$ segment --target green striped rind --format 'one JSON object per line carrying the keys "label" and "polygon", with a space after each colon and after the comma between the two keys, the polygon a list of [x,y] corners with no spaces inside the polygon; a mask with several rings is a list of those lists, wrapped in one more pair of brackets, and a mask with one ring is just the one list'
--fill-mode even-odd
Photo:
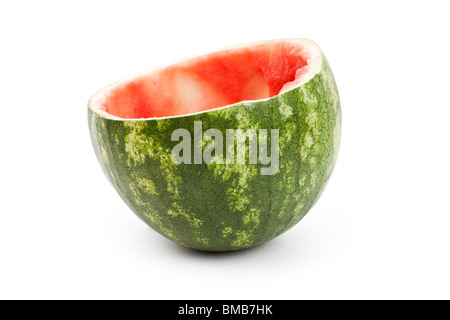
{"label": "green striped rind", "polygon": [[[251,247],[274,238],[299,222],[317,200],[323,190],[335,164],[340,138],[341,115],[339,98],[333,75],[324,56],[321,72],[304,85],[267,100],[233,105],[229,107],[188,116],[163,119],[135,120],[126,121],[106,119],[89,110],[89,121],[92,140],[98,158],[108,178],[131,209],[144,221],[161,234],[187,247],[210,251],[228,251]],[[190,164],[174,164],[171,155],[172,148],[179,142],[170,141],[172,132],[179,128],[185,128],[194,136],[194,121],[202,121],[204,133],[209,127],[221,130],[225,138],[225,129],[279,129],[280,141],[280,169],[276,175],[260,175],[259,171],[262,165]]]}

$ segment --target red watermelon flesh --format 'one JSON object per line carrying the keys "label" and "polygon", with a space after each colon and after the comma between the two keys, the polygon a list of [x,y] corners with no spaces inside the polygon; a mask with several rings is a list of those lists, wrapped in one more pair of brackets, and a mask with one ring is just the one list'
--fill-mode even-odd
{"label": "red watermelon flesh", "polygon": [[310,52],[303,47],[302,43],[278,42],[268,43],[234,48],[204,55],[157,69],[123,81],[116,85],[98,101],[100,109],[118,118],[131,119],[165,117],[189,114],[217,108],[244,101],[266,99],[295,87],[309,70]]}

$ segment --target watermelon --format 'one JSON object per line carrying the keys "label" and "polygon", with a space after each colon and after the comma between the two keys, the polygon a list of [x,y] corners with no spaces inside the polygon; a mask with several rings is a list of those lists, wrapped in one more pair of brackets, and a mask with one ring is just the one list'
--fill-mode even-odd
{"label": "watermelon", "polygon": [[341,127],[341,114],[339,97],[334,78],[328,63],[321,50],[313,41],[305,39],[284,39],[241,45],[208,53],[149,70],[122,80],[101,90],[91,97],[88,104],[89,127],[94,149],[104,172],[121,197],[137,216],[160,234],[186,247],[206,251],[231,251],[252,247],[272,239],[297,224],[318,200],[334,168],[339,146]]}

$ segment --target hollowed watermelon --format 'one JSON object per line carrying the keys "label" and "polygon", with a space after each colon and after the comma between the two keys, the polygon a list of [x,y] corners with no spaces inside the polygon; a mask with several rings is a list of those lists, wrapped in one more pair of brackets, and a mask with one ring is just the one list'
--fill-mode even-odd
{"label": "hollowed watermelon", "polygon": [[[314,42],[304,39],[288,39],[262,42],[238,46],[202,55],[140,73],[109,86],[95,94],[89,101],[89,125],[95,151],[107,177],[130,208],[144,221],[159,233],[187,247],[210,251],[229,251],[251,247],[274,238],[299,222],[317,200],[324,188],[334,167],[339,145],[341,116],[339,96],[331,70],[319,47]],[[199,162],[194,159],[189,163],[177,163],[174,159],[173,149],[179,142],[173,140],[173,133],[182,128],[194,140],[189,145],[193,155],[198,147],[204,151],[213,140],[204,138],[209,129],[215,129],[226,137],[227,130],[240,133],[254,131],[258,136],[247,136],[244,162],[232,161]],[[267,162],[254,162],[250,150],[251,139],[261,139],[264,130],[280,133],[277,138],[278,166],[273,174],[263,175],[261,169],[267,166]],[[274,137],[268,134],[268,152],[274,152]],[[224,153],[230,149],[223,140]],[[201,141],[195,141],[200,129]]]}

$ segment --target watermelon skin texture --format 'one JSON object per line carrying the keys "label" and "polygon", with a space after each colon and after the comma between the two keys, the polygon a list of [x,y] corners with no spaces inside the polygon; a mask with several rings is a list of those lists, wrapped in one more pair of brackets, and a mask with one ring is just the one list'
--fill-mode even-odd
{"label": "watermelon skin texture", "polygon": [[[145,223],[164,236],[186,247],[206,251],[231,251],[252,247],[274,238],[292,227],[302,219],[319,198],[334,168],[339,147],[341,127],[341,113],[339,96],[333,75],[327,61],[323,55],[321,71],[305,84],[267,100],[240,103],[224,108],[186,116],[161,119],[135,120],[114,120],[101,117],[89,109],[89,123],[91,136],[96,154],[103,169],[112,184],[126,203]],[[171,133],[178,128],[186,128],[194,138],[194,121],[202,121],[204,133],[208,128],[217,128],[225,134],[225,129],[279,129],[279,172],[273,175],[260,175],[260,168],[268,165],[248,164],[175,164],[171,156],[172,148],[179,142],[171,141]]]}

